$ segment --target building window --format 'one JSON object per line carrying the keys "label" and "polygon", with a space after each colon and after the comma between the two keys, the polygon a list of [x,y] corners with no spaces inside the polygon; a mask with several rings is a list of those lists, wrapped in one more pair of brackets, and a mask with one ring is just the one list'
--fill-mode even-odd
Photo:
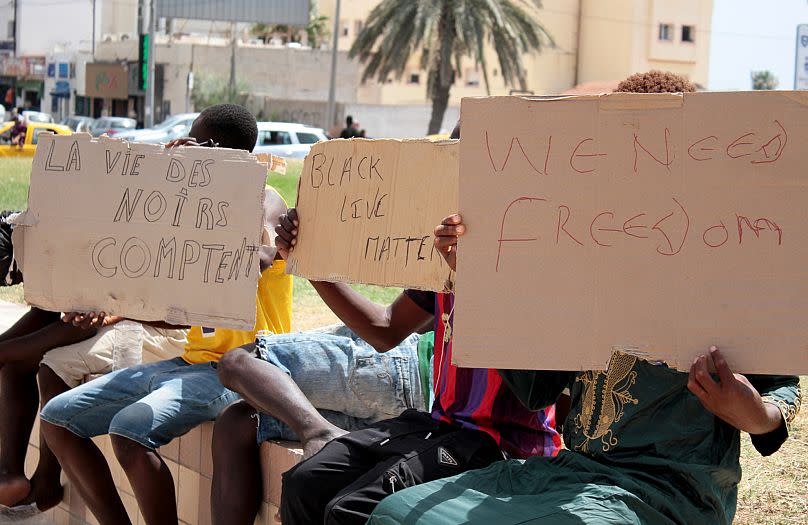
{"label": "building window", "polygon": [[683,25],[681,29],[682,29],[681,34],[681,41],[684,42],[695,43],[695,27],[691,25]]}
{"label": "building window", "polygon": [[15,21],[11,19],[8,23],[8,25],[7,38],[12,39],[16,38],[15,37]]}
{"label": "building window", "polygon": [[412,73],[408,75],[407,83],[410,84],[416,84],[414,85],[420,84],[420,74],[418,73]]}
{"label": "building window", "polygon": [[669,24],[661,23],[659,26],[658,40],[663,41],[673,41],[673,25]]}
{"label": "building window", "polygon": [[348,37],[349,35],[349,31],[348,22],[346,21],[340,21],[341,33],[341,37]]}

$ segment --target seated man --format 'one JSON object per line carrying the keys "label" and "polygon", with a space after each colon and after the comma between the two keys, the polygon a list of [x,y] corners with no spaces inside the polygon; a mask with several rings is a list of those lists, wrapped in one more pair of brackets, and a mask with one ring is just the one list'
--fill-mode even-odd
{"label": "seated man", "polygon": [[[714,347],[694,361],[688,374],[623,353],[614,354],[606,371],[566,372],[534,371],[500,371],[504,380],[528,408],[537,409],[553,402],[566,386],[571,389],[572,407],[563,431],[566,448],[556,457],[500,462],[486,468],[408,489],[386,498],[375,510],[369,522],[373,525],[481,523],[514,524],[528,523],[565,524],[730,524],[734,518],[740,473],[740,431],[751,433],[754,447],[765,456],[779,449],[799,408],[801,396],[796,376],[745,376],[732,373],[720,351]],[[677,92],[694,90],[688,81],[671,74],[653,72],[628,78],[617,90],[645,92]],[[466,231],[458,215],[447,218],[440,227],[442,252],[454,260],[457,237]],[[711,375],[710,368],[717,370],[717,380]]]}
{"label": "seated man", "polygon": [[[242,396],[247,401],[233,404],[216,421],[213,442],[214,471],[211,504],[214,523],[227,524],[254,523],[263,492],[259,455],[259,444],[272,439],[301,440],[305,459],[313,456],[329,441],[346,433],[400,414],[407,409],[425,410],[429,405],[433,333],[416,334],[432,327],[434,319],[434,295],[408,289],[386,308],[368,300],[345,284],[313,281],[312,285],[326,303],[345,324],[301,333],[258,337],[257,344],[228,353],[220,362],[219,373],[222,383]],[[278,244],[284,257],[296,241],[297,211],[293,209],[280,219]],[[256,437],[256,408],[258,412],[258,429]],[[457,127],[452,138],[458,138],[459,131]]]}
{"label": "seated man", "polygon": [[[285,261],[273,261],[269,251],[259,251],[261,274],[256,297],[256,325],[253,331],[241,331],[192,327],[189,332],[185,354],[180,358],[137,366],[111,373],[52,399],[42,410],[42,432],[75,488],[99,522],[104,525],[117,525],[131,523],[114,484],[109,469],[100,452],[89,438],[110,433],[114,452],[130,482],[142,513],[147,523],[177,523],[177,513],[173,479],[167,466],[158,454],[157,449],[203,422],[211,420],[239,396],[219,383],[216,366],[223,353],[254,340],[256,333],[283,333],[289,331],[291,322],[292,277],[285,274]],[[194,122],[191,133],[198,143],[218,144],[224,147],[251,150],[257,139],[257,126],[254,117],[244,108],[229,103],[205,109]],[[277,217],[287,209],[279,195],[270,189],[265,198],[265,228],[275,227],[268,217]]]}
{"label": "seated man", "polygon": [[[452,365],[451,346],[452,294],[408,290],[391,306],[389,318],[380,307],[371,307],[364,301],[338,296],[348,287],[340,287],[332,297],[334,310],[363,337],[383,351],[418,325],[398,315],[401,311],[420,309],[420,322],[433,320],[434,336],[419,343],[419,349],[429,350],[422,343],[434,348],[434,401],[431,413],[409,409],[398,417],[371,424],[366,428],[336,437],[314,455],[285,474],[280,512],[285,525],[325,523],[364,524],[375,505],[386,496],[403,488],[487,465],[504,457],[524,458],[533,455],[554,455],[561,441],[554,427],[554,407],[535,413],[528,412],[503,384],[496,371],[483,369],[463,369]],[[277,245],[281,250],[293,248],[297,234],[296,224],[288,217],[281,220]],[[423,384],[428,383],[429,367],[422,367]],[[314,409],[304,412],[316,420],[320,417]],[[286,415],[274,413],[284,419]]]}
{"label": "seated man", "polygon": [[[252,353],[243,348],[229,353],[220,362],[219,374],[223,384],[239,393],[246,401],[231,405],[216,421],[213,439],[214,468],[211,503],[213,524],[253,524],[259,509],[263,492],[259,448],[261,443],[274,439],[301,440],[305,458],[313,456],[329,441],[346,433],[399,414],[407,409],[423,410],[429,398],[429,371],[433,333],[413,334],[432,320],[431,304],[422,305],[423,296],[431,302],[431,294],[407,290],[386,308],[366,299],[347,285],[323,282],[311,282],[327,303],[347,324],[307,332],[259,337]],[[256,434],[256,408],[258,412],[258,426]]]}
{"label": "seated man", "polygon": [[[147,352],[146,359],[152,353],[160,358],[174,357],[180,353],[185,339],[185,331],[144,327],[133,323],[125,329],[117,324],[118,318],[107,317],[100,329],[83,329],[61,322],[59,313],[33,307],[0,337],[0,403],[4,408],[0,413],[0,518],[19,518],[49,509],[61,501],[60,467],[41,435],[38,466],[30,481],[26,478],[24,470],[26,451],[39,404],[43,405],[53,397],[78,385],[86,374],[106,373],[111,370],[114,350],[122,344],[138,345]],[[23,277],[14,260],[10,226],[6,221],[10,213],[4,211],[0,216],[0,279],[3,285],[21,283]],[[37,373],[39,369],[39,387],[37,391]]]}

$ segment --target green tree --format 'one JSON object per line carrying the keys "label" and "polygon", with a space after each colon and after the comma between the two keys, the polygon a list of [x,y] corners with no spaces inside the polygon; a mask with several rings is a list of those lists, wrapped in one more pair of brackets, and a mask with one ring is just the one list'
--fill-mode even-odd
{"label": "green tree", "polygon": [[532,14],[541,4],[536,0],[383,0],[370,14],[350,50],[350,57],[357,57],[364,65],[363,82],[374,77],[380,82],[386,82],[391,75],[400,80],[412,56],[420,54],[420,68],[427,72],[427,96],[432,102],[432,112],[427,134],[433,134],[439,131],[448,104],[451,87],[455,79],[461,76],[461,64],[464,57],[469,57],[482,72],[486,90],[490,94],[488,67],[485,50],[490,42],[496,55],[502,75],[507,85],[527,90],[526,77],[522,59],[523,54],[554,45],[552,37]]}
{"label": "green tree", "polygon": [[250,92],[249,85],[244,81],[237,78],[236,83],[235,90],[232,90],[229,84],[229,80],[223,77],[204,73],[196,73],[194,86],[190,97],[196,110],[199,111],[212,105],[224,103],[233,103],[244,104],[248,93]]}
{"label": "green tree", "polygon": [[755,71],[751,73],[752,87],[753,90],[772,90],[776,89],[779,83],[778,78],[770,71],[765,70],[761,71]]}

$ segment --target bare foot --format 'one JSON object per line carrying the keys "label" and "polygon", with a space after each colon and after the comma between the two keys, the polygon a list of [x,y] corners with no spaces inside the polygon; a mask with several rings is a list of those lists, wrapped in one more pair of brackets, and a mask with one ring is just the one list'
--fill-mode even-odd
{"label": "bare foot", "polygon": [[36,474],[31,481],[31,489],[29,495],[18,504],[27,504],[36,503],[37,507],[40,511],[44,512],[56,506],[62,501],[64,494],[64,489],[58,480],[54,483],[43,482],[37,479]]}
{"label": "bare foot", "polygon": [[330,441],[348,433],[348,432],[333,425],[330,428],[320,433],[313,436],[307,440],[302,440],[303,456],[303,460],[310,458],[316,454]]}
{"label": "bare foot", "polygon": [[9,507],[13,506],[21,502],[31,491],[31,486],[29,481],[23,476],[19,476],[4,474],[0,474],[0,504]]}

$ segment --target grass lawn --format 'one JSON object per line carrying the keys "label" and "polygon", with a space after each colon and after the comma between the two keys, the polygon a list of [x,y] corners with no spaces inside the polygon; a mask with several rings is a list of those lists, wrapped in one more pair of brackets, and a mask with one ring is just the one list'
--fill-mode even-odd
{"label": "grass lawn", "polygon": [[[767,458],[761,458],[754,449],[747,435],[742,437],[742,455],[743,479],[739,488],[736,524],[753,525],[763,524],[792,525],[808,523],[808,408],[798,416],[792,428],[790,439],[779,452]],[[0,209],[22,209],[26,206],[29,175],[31,163],[30,159],[0,159]],[[324,304],[306,279],[295,279],[294,316],[294,328],[300,330],[336,322],[336,318]],[[297,182],[302,166],[300,161],[290,161],[287,175],[272,174],[268,178],[268,183],[277,189],[290,205],[295,201]],[[355,286],[358,290],[380,303],[390,302],[401,290],[367,286]],[[22,286],[0,289],[0,299],[18,302],[22,302]],[[801,384],[803,392],[808,391],[808,377],[802,377]]]}

